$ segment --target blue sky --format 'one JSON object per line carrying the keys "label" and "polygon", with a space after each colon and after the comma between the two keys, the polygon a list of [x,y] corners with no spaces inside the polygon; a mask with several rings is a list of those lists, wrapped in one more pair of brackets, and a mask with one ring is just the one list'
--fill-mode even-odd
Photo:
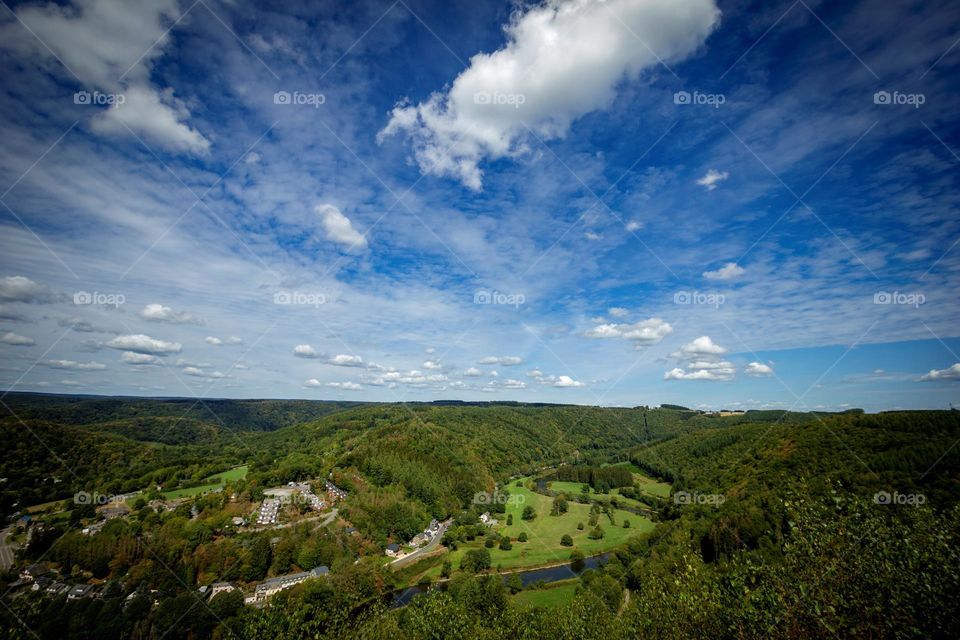
{"label": "blue sky", "polygon": [[182,396],[339,398],[386,401],[448,398],[623,405],[676,403],[705,408],[888,409],[960,405],[957,283],[960,272],[960,130],[957,125],[960,7],[950,3],[713,2],[708,0],[575,0],[534,3],[414,2],[286,3],[78,0],[68,3],[13,2],[0,12],[0,386],[3,390]]}

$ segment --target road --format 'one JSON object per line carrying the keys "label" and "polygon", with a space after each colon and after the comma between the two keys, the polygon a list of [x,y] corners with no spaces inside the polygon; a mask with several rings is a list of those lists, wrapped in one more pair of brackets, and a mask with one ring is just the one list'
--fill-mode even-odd
{"label": "road", "polygon": [[14,531],[12,526],[0,531],[0,571],[5,571],[13,565],[15,557],[14,553],[17,548],[15,544],[7,545],[7,538]]}
{"label": "road", "polygon": [[452,519],[441,524],[437,534],[427,544],[404,557],[393,560],[390,564],[393,569],[398,569],[405,565],[416,561],[421,556],[433,550],[439,545],[442,538],[447,529],[452,523]]}

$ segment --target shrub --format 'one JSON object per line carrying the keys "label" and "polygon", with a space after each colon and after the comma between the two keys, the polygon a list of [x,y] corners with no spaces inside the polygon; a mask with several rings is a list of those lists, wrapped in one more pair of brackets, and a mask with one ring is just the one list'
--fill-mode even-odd
{"label": "shrub", "polygon": [[560,543],[562,546],[573,547],[573,542],[572,537],[568,534],[564,534],[561,539]]}
{"label": "shrub", "polygon": [[526,532],[521,532],[518,537],[518,541],[522,543],[527,542],[528,538]]}

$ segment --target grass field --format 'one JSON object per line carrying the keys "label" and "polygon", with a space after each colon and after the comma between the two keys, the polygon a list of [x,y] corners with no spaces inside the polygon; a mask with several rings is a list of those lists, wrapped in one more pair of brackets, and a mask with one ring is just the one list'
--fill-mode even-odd
{"label": "grass field", "polygon": [[[572,548],[562,546],[559,541],[564,534],[569,534],[577,547],[587,556],[598,554],[620,545],[633,535],[652,530],[655,525],[644,517],[621,510],[614,510],[615,524],[611,524],[607,516],[601,514],[599,522],[605,533],[604,539],[591,540],[587,537],[591,529],[588,525],[590,506],[568,501],[568,512],[560,516],[550,516],[552,498],[535,493],[523,487],[517,487],[512,483],[509,488],[512,500],[507,506],[507,514],[513,514],[513,525],[505,526],[506,514],[498,514],[499,523],[496,528],[502,535],[509,535],[513,543],[511,551],[504,551],[496,547],[489,549],[493,568],[501,565],[504,569],[567,562]],[[479,539],[472,542],[461,544],[458,549],[445,555],[443,559],[449,559],[454,568],[458,568],[460,560],[467,550],[482,547],[483,541]],[[520,519],[523,508],[528,505],[533,506],[537,516],[532,522]],[[426,573],[430,576],[436,578],[440,571],[439,565]],[[517,538],[521,532],[527,533],[528,541],[524,543],[518,542]],[[625,519],[630,521],[631,527],[625,530],[621,525]],[[584,523],[584,531],[576,529],[579,522]]]}
{"label": "grass field", "polygon": [[225,483],[246,477],[249,470],[248,466],[244,465],[211,476],[205,479],[205,484],[194,487],[166,491],[162,493],[164,499],[170,500],[188,497],[193,497],[222,487]]}
{"label": "grass field", "polygon": [[564,604],[570,601],[574,596],[579,580],[570,580],[551,584],[548,588],[535,590],[528,590],[522,591],[512,596],[512,600],[515,604],[532,607],[537,606],[549,607]]}
{"label": "grass field", "polygon": [[249,470],[248,466],[244,465],[206,478],[207,482],[219,482],[224,483],[245,478]]}

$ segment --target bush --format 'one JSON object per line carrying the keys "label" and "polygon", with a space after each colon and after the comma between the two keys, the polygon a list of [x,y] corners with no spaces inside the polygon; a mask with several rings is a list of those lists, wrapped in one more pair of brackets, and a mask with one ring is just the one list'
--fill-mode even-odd
{"label": "bush", "polygon": [[526,532],[523,532],[519,534],[518,539],[519,542],[523,543],[527,542],[528,538]]}
{"label": "bush", "polygon": [[484,543],[485,548],[489,549],[494,547],[495,543],[493,537],[491,536],[487,536]]}
{"label": "bush", "polygon": [[521,517],[524,520],[531,520],[535,519],[536,515],[534,508],[530,504],[524,507]]}
{"label": "bush", "polygon": [[452,563],[448,560],[444,560],[440,574],[442,578],[449,578],[452,572]]}
{"label": "bush", "polygon": [[505,536],[500,541],[499,548],[504,551],[508,551],[512,549],[512,545],[509,537]]}
{"label": "bush", "polygon": [[577,529],[582,531],[585,527],[583,523],[581,522],[580,521],[577,525]]}
{"label": "bush", "polygon": [[601,526],[597,525],[588,535],[589,538],[595,540],[602,539],[604,536],[604,532]]}
{"label": "bush", "polygon": [[513,517],[512,513],[507,515],[506,524],[509,526],[513,524]]}
{"label": "bush", "polygon": [[623,522],[623,528],[630,528],[630,521],[625,519]]}
{"label": "bush", "polygon": [[573,542],[572,537],[568,534],[564,534],[561,539],[560,543],[562,546],[573,547]]}

